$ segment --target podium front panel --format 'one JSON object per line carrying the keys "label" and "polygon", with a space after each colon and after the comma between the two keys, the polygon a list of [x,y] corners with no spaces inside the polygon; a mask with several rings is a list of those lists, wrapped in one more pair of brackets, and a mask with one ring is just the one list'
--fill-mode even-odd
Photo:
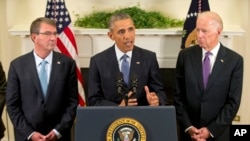
{"label": "podium front panel", "polygon": [[[113,140],[108,137],[111,132],[115,130],[115,126],[119,126],[118,124],[124,122],[128,122],[134,124],[137,128],[138,126],[141,139],[140,141],[143,141],[146,137],[146,141],[178,141],[177,135],[177,131],[175,110],[174,106],[159,106],[155,107],[151,106],[122,107],[106,106],[95,106],[91,107],[79,107],[77,110],[77,115],[75,129],[75,141],[123,141],[123,139],[117,139]],[[138,137],[133,137],[132,141],[138,141]]]}

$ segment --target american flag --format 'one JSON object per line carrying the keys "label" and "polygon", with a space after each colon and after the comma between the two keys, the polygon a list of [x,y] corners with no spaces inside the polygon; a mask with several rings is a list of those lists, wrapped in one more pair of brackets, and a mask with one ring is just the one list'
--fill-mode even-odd
{"label": "american flag", "polygon": [[190,5],[188,13],[187,12],[186,21],[185,19],[182,35],[182,40],[181,49],[183,49],[196,44],[196,31],[195,29],[196,25],[196,21],[198,14],[204,11],[209,11],[210,9],[209,3],[208,0],[192,0]]}
{"label": "american flag", "polygon": [[77,67],[77,71],[78,85],[78,89],[79,105],[81,106],[85,106],[85,95],[83,87],[83,83],[84,83],[81,72],[79,63],[78,52],[76,43],[72,27],[71,26],[71,19],[68,11],[65,4],[64,0],[47,0],[47,5],[45,15],[45,17],[52,19],[56,21],[57,29],[57,31],[59,35],[57,38],[57,46],[55,50],[64,54],[72,58],[76,61]]}

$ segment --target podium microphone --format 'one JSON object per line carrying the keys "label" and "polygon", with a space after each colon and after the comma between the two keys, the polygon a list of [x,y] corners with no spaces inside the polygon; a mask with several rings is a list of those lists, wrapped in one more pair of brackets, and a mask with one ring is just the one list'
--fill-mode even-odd
{"label": "podium microphone", "polygon": [[121,96],[123,97],[123,92],[122,94],[123,90],[123,73],[121,72],[117,74],[116,83],[117,93]]}
{"label": "podium microphone", "polygon": [[129,105],[128,104],[128,94],[124,93],[126,94],[123,94],[124,86],[123,85],[124,81],[123,78],[123,74],[121,71],[120,74],[119,72],[117,76],[116,83],[117,92],[121,97],[122,95],[122,99],[123,98],[125,102],[125,106]]}
{"label": "podium microphone", "polygon": [[130,82],[131,86],[131,91],[134,93],[132,94],[136,94],[137,89],[138,85],[138,78],[136,74],[132,74],[131,79],[131,84]]}

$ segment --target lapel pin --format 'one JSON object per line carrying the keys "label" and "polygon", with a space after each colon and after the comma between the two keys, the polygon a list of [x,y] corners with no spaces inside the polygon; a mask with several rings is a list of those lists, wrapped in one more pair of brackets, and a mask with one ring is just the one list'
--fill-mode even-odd
{"label": "lapel pin", "polygon": [[61,62],[59,61],[57,61],[57,64],[61,64]]}
{"label": "lapel pin", "polygon": [[220,60],[223,64],[224,60],[223,59]]}
{"label": "lapel pin", "polygon": [[137,60],[136,64],[140,64],[139,60],[138,62]]}

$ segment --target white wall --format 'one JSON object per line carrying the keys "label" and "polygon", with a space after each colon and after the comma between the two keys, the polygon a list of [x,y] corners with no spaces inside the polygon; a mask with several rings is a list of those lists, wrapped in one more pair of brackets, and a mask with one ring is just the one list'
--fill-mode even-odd
{"label": "white wall", "polygon": [[[16,36],[11,36],[8,31],[12,26],[17,25],[24,25],[29,26],[31,22],[37,17],[44,16],[46,4],[46,0],[0,0],[0,15],[1,19],[0,26],[0,59],[3,64],[7,75],[7,73],[10,61],[21,54],[21,42],[20,37]],[[250,97],[248,93],[250,89],[248,85],[250,82],[250,74],[245,73],[250,71],[250,45],[249,41],[250,31],[250,17],[249,13],[250,3],[248,0],[209,0],[211,10],[216,12],[220,14],[224,21],[224,25],[228,26],[230,25],[237,26],[241,26],[246,32],[243,36],[235,37],[233,40],[233,49],[239,53],[244,57],[245,64],[244,73],[244,79],[243,94],[241,106],[238,114],[241,116],[240,124],[250,124],[250,108],[248,108],[250,105],[248,101]],[[180,19],[185,19],[186,14],[188,10],[191,0],[128,0],[124,1],[118,0],[65,0],[67,7],[70,12],[73,23],[75,20],[75,14],[85,15],[93,11],[106,10],[112,10],[120,8],[138,5],[142,8],[148,10],[156,10],[161,11],[164,15]],[[10,135],[11,137],[13,133],[11,131]],[[6,113],[2,116],[6,117]],[[7,137],[4,139],[7,140]]]}

